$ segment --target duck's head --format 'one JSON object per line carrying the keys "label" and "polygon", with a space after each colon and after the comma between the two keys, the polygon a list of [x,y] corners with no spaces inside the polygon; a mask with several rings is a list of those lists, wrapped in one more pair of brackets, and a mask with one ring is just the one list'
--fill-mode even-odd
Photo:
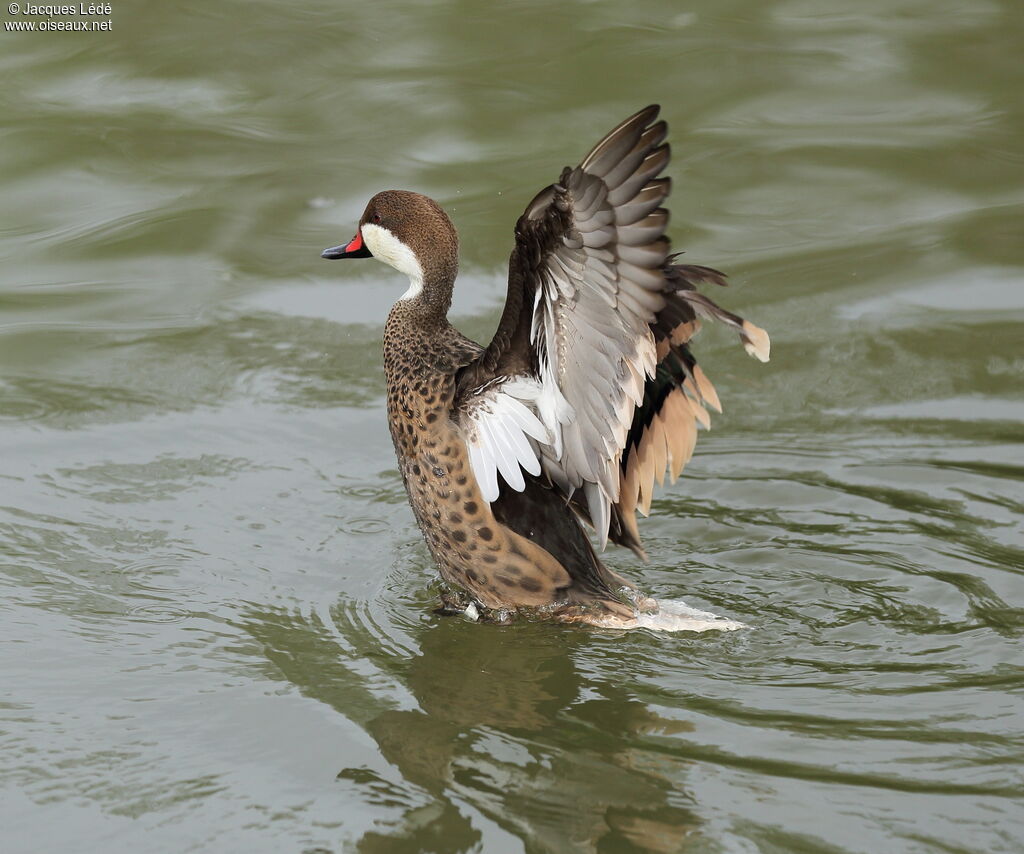
{"label": "duck's head", "polygon": [[368,203],[360,220],[357,233],[348,243],[326,249],[320,255],[327,260],[374,257],[405,274],[410,278],[410,289],[403,298],[409,299],[418,296],[425,283],[448,281],[449,288],[457,267],[458,243],[456,231],[447,215],[435,201],[421,194],[409,191],[389,190],[376,194]]}

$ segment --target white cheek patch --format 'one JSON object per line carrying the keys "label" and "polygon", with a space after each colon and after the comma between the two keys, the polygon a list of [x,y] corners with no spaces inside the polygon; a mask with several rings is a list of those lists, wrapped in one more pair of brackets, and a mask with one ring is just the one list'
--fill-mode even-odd
{"label": "white cheek patch", "polygon": [[373,256],[408,276],[410,281],[409,289],[399,299],[407,300],[415,298],[422,291],[424,274],[421,266],[414,252],[389,230],[373,223],[366,223],[360,229],[365,244]]}

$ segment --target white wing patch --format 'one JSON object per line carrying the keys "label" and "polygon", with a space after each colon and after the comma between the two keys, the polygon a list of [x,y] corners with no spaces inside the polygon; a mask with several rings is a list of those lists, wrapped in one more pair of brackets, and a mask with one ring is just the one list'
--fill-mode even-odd
{"label": "white wing patch", "polygon": [[537,443],[551,444],[551,433],[536,415],[534,409],[542,391],[540,383],[531,378],[520,377],[512,379],[505,378],[484,387],[471,399],[465,424],[465,439],[473,472],[485,500],[492,503],[499,495],[498,474],[513,489],[520,492],[526,488],[523,470],[533,475],[540,475],[541,467]]}

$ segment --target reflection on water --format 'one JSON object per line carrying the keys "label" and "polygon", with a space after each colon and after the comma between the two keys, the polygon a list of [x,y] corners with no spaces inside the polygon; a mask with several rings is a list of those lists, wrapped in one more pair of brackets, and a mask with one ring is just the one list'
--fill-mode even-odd
{"label": "reflection on water", "polygon": [[[415,636],[401,639],[416,650],[410,658],[374,647],[377,632],[394,632],[397,627],[376,625],[373,615],[335,609],[332,626],[286,613],[246,615],[244,624],[291,684],[360,725],[375,740],[381,755],[405,781],[397,786],[370,766],[344,767],[336,776],[359,801],[394,812],[394,817],[365,833],[356,844],[359,851],[426,850],[440,841],[461,848],[482,841],[471,820],[476,813],[543,850],[563,851],[628,843],[650,851],[677,851],[700,822],[687,806],[692,800],[672,768],[637,742],[649,733],[669,735],[693,730],[688,721],[661,718],[612,679],[583,678],[574,664],[574,653],[591,639],[584,633],[526,625],[486,630],[458,619],[410,627]],[[373,688],[395,680],[408,690],[415,708],[395,708]],[[429,803],[409,799],[409,783],[429,796]],[[384,634],[379,640],[394,645],[395,637]]]}
{"label": "reflection on water", "polygon": [[[1024,831],[1022,485],[1024,213],[1019,9],[1011,2],[769,3],[520,3],[486,9],[459,1],[420,6],[228,3],[206,8],[139,2],[113,9],[111,34],[5,34],[0,297],[0,834],[4,850],[323,851],[1018,851]],[[659,100],[672,129],[673,239],[689,258],[730,272],[735,307],[773,331],[773,363],[755,376],[727,336],[706,329],[697,346],[726,406],[679,485],[662,494],[644,528],[651,564],[612,551],[608,561],[648,590],[749,624],[728,635],[612,633],[539,625],[488,627],[435,616],[435,574],[408,509],[384,424],[378,338],[388,304],[405,288],[382,267],[340,271],[319,260],[321,247],[348,238],[368,196],[396,185],[433,194],[449,208],[462,236],[462,269],[454,312],[464,332],[486,341],[499,311],[512,226],[527,200],[619,118]]]}

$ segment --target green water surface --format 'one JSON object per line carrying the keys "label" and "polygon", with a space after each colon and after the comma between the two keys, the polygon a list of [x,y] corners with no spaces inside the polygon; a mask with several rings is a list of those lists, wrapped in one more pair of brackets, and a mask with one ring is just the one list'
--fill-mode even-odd
{"label": "green water surface", "polygon": [[[520,3],[143,2],[112,2],[110,32],[0,32],[0,850],[7,852],[866,852],[1024,852],[1024,14],[1015,0],[767,0]],[[674,246],[730,274],[733,287],[714,296],[771,331],[772,362],[760,366],[723,330],[706,326],[696,350],[725,405],[681,481],[661,494],[642,529],[652,562],[613,550],[608,561],[646,589],[750,624],[729,635],[618,634],[538,623],[489,628],[434,615],[435,573],[406,502],[384,421],[381,322],[406,283],[380,263],[324,263],[319,250],[349,238],[368,196],[390,186],[428,192],[450,210],[464,245],[454,315],[464,332],[486,342],[500,311],[512,226],[528,200],[622,117],[655,100],[671,125]]]}

